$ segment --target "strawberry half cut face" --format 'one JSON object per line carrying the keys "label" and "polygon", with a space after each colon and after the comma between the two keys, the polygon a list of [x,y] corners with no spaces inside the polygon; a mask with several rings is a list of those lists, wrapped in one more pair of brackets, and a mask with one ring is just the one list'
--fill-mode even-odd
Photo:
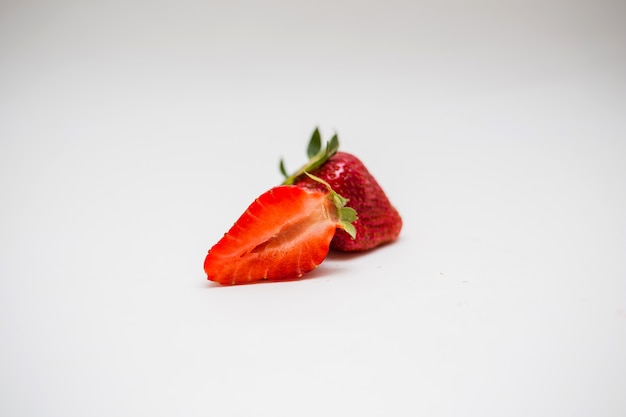
{"label": "strawberry half cut face", "polygon": [[218,243],[210,249],[205,259],[204,268],[209,280],[228,285],[247,283],[263,280],[282,280],[295,279],[316,268],[327,256],[330,243],[338,227],[354,234],[354,230],[350,223],[357,218],[354,210],[345,206],[346,200],[328,188],[309,190],[294,186],[279,186],[271,189],[256,199],[240,217]]}

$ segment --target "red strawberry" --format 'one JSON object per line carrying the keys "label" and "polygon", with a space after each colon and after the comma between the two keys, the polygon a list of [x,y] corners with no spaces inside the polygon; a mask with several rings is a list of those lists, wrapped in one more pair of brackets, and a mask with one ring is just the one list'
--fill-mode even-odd
{"label": "red strawberry", "polygon": [[337,228],[345,230],[347,234],[354,235],[355,231],[351,223],[357,217],[353,208],[345,207],[346,200],[330,188],[328,184],[322,183],[322,189],[308,189],[288,185],[275,187],[264,193],[253,202],[218,243],[210,249],[204,263],[204,268],[209,280],[215,281],[221,284],[242,284],[266,279],[271,280],[284,280],[298,278],[317,267],[328,254],[330,242]]}
{"label": "red strawberry", "polygon": [[331,242],[331,248],[343,251],[361,251],[370,249],[397,239],[402,227],[402,220],[398,212],[392,205],[381,187],[365,166],[356,156],[343,152],[338,152],[338,140],[335,134],[323,149],[319,132],[316,128],[313,134],[307,150],[310,161],[294,175],[288,176],[285,171],[282,161],[280,165],[281,171],[287,178],[283,184],[294,184],[301,187],[311,189],[319,189],[320,185],[302,173],[309,172],[322,179],[326,182],[336,191],[350,201],[350,205],[359,213],[359,218],[353,223],[356,230],[356,239],[352,238],[342,230],[338,230]]}

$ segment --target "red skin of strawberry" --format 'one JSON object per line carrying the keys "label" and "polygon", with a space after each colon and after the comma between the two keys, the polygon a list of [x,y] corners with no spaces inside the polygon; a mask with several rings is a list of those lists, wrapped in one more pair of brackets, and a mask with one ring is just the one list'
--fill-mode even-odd
{"label": "red skin of strawberry", "polygon": [[[383,190],[361,161],[354,155],[343,152],[337,152],[320,167],[310,172],[327,182],[337,193],[348,199],[350,207],[354,208],[360,216],[352,223],[356,229],[356,238],[354,239],[342,230],[337,231],[331,242],[331,249],[351,252],[368,250],[397,239],[402,227],[402,220],[398,212],[392,205]],[[296,180],[295,185],[305,188],[314,189],[320,189],[320,184],[305,176],[301,176]]]}
{"label": "red skin of strawberry", "polygon": [[204,266],[208,279],[226,285],[249,283],[261,280],[284,280],[295,279],[316,268],[325,258],[329,251],[329,246],[337,228],[343,227],[341,209],[332,197],[333,192],[323,186],[319,189],[309,189],[293,186],[279,186],[271,189],[257,198],[239,218],[221,240],[210,249],[205,259]]}

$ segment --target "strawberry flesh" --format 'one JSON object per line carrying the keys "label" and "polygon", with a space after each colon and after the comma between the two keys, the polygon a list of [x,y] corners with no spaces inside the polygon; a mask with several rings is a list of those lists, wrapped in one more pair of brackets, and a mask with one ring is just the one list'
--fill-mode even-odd
{"label": "strawberry flesh", "polygon": [[205,259],[204,268],[209,280],[228,285],[247,283],[262,280],[282,280],[295,279],[316,268],[325,258],[329,251],[329,246],[337,228],[344,228],[346,223],[342,216],[343,210],[352,210],[346,207],[340,207],[333,197],[334,192],[325,187],[308,189],[294,186],[277,186],[259,196],[240,217],[218,243],[210,249]]}

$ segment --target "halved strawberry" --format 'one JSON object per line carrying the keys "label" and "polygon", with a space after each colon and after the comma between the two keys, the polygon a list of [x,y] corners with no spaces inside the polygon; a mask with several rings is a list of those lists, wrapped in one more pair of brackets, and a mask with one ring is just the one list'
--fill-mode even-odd
{"label": "halved strawberry", "polygon": [[338,227],[354,237],[355,231],[351,223],[356,217],[356,213],[352,208],[344,206],[347,201],[322,181],[322,188],[316,190],[287,185],[274,187],[257,198],[240,217],[218,243],[209,250],[204,263],[204,268],[209,280],[224,284],[240,284],[263,280],[282,280],[298,278],[317,267],[328,254],[330,242]]}
{"label": "halved strawberry", "polygon": [[280,170],[286,178],[283,184],[292,184],[309,189],[319,189],[321,185],[303,174],[309,172],[327,182],[332,188],[350,201],[350,205],[359,213],[359,218],[353,223],[357,233],[355,240],[339,229],[331,242],[331,248],[343,251],[361,251],[371,249],[397,239],[402,228],[402,218],[390,202],[383,189],[361,161],[354,155],[338,151],[339,145],[337,135],[333,136],[326,146],[322,148],[320,131],[316,128],[308,145],[307,152],[310,159],[301,169],[291,176],[287,175],[283,162],[280,162]]}

